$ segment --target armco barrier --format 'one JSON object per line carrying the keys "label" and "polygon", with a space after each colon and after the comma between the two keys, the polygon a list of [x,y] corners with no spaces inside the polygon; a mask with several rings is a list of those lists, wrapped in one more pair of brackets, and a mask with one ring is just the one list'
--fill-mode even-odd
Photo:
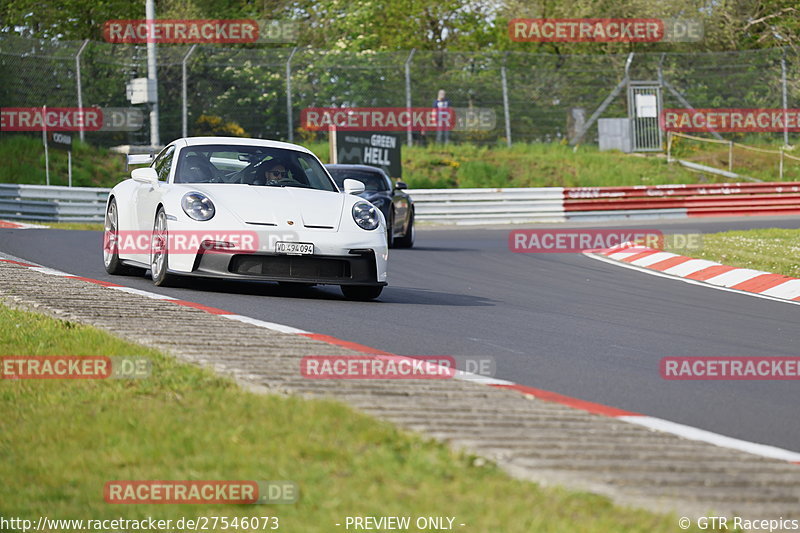
{"label": "armco barrier", "polygon": [[75,222],[102,222],[104,217],[105,203],[110,189],[99,188],[25,185],[13,184],[0,184],[0,219],[13,220],[30,220],[56,222],[70,221]]}
{"label": "armco barrier", "polygon": [[[452,224],[491,224],[635,219],[722,216],[800,214],[800,182],[774,182],[770,183],[739,183],[616,187],[460,189],[416,189],[408,191],[415,203],[416,220]],[[15,220],[98,222],[103,220],[106,198],[110,189],[73,187],[0,184],[0,219]]]}
{"label": "armco barrier", "polygon": [[565,222],[565,215],[563,205],[564,189],[560,187],[549,188],[447,189],[416,189],[408,191],[415,203],[415,220],[456,224],[472,224],[538,222]]}
{"label": "armco barrier", "polygon": [[567,220],[576,220],[656,218],[761,215],[800,214],[800,182],[773,182],[769,183],[737,183],[614,187],[564,188],[564,209]]}

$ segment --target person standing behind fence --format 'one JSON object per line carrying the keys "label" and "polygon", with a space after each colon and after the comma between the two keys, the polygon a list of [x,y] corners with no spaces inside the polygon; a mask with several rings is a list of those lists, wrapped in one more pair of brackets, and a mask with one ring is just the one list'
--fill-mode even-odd
{"label": "person standing behind fence", "polygon": [[450,103],[446,96],[445,90],[439,90],[437,99],[434,102],[433,107],[436,112],[436,122],[437,126],[436,133],[436,142],[447,144],[449,141],[449,130],[442,128],[442,124],[449,124],[449,118],[447,113],[442,113],[442,110],[449,109]]}

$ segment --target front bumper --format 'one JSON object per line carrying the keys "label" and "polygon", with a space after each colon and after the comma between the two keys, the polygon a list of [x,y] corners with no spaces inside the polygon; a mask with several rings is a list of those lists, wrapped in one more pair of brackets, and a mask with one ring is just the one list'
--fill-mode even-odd
{"label": "front bumper", "polygon": [[372,249],[352,250],[347,256],[315,255],[281,255],[261,253],[226,253],[218,250],[198,254],[191,272],[179,272],[184,275],[219,278],[294,282],[319,284],[384,286],[388,284],[384,281],[379,281],[375,253]]}

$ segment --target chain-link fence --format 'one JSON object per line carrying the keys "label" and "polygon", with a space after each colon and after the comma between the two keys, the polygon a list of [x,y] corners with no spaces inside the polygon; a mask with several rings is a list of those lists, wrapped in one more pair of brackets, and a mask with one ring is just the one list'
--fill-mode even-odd
{"label": "chain-link fence", "polygon": [[[297,141],[314,139],[314,134],[301,129],[300,110],[309,107],[432,107],[439,89],[445,89],[452,107],[492,109],[496,118],[494,130],[452,131],[450,141],[481,143],[574,140],[582,125],[573,118],[579,116],[590,123],[582,142],[596,142],[598,130],[591,117],[628,117],[626,81],[651,81],[661,87],[664,108],[800,108],[800,62],[796,54],[779,49],[694,54],[558,55],[490,52],[480,53],[418,51],[354,52],[282,48],[239,48],[216,45],[158,45],[159,134],[163,143],[183,135],[205,134],[214,120],[248,136]],[[129,107],[124,88],[131,79],[147,76],[146,46],[95,42],[39,41],[0,33],[0,107],[74,106]],[[150,144],[149,119],[134,132],[113,131],[85,132],[86,140],[97,145]],[[414,144],[430,142],[431,134],[413,132]],[[147,104],[136,106],[148,114]],[[764,134],[779,139],[782,133]]]}

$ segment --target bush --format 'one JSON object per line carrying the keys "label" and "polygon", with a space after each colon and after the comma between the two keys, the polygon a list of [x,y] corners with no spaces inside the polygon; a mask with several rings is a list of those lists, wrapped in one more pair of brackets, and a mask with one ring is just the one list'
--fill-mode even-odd
{"label": "bush", "polygon": [[231,121],[225,122],[221,117],[213,115],[202,115],[196,120],[195,134],[197,135],[247,137],[248,135],[244,129],[238,123]]}

